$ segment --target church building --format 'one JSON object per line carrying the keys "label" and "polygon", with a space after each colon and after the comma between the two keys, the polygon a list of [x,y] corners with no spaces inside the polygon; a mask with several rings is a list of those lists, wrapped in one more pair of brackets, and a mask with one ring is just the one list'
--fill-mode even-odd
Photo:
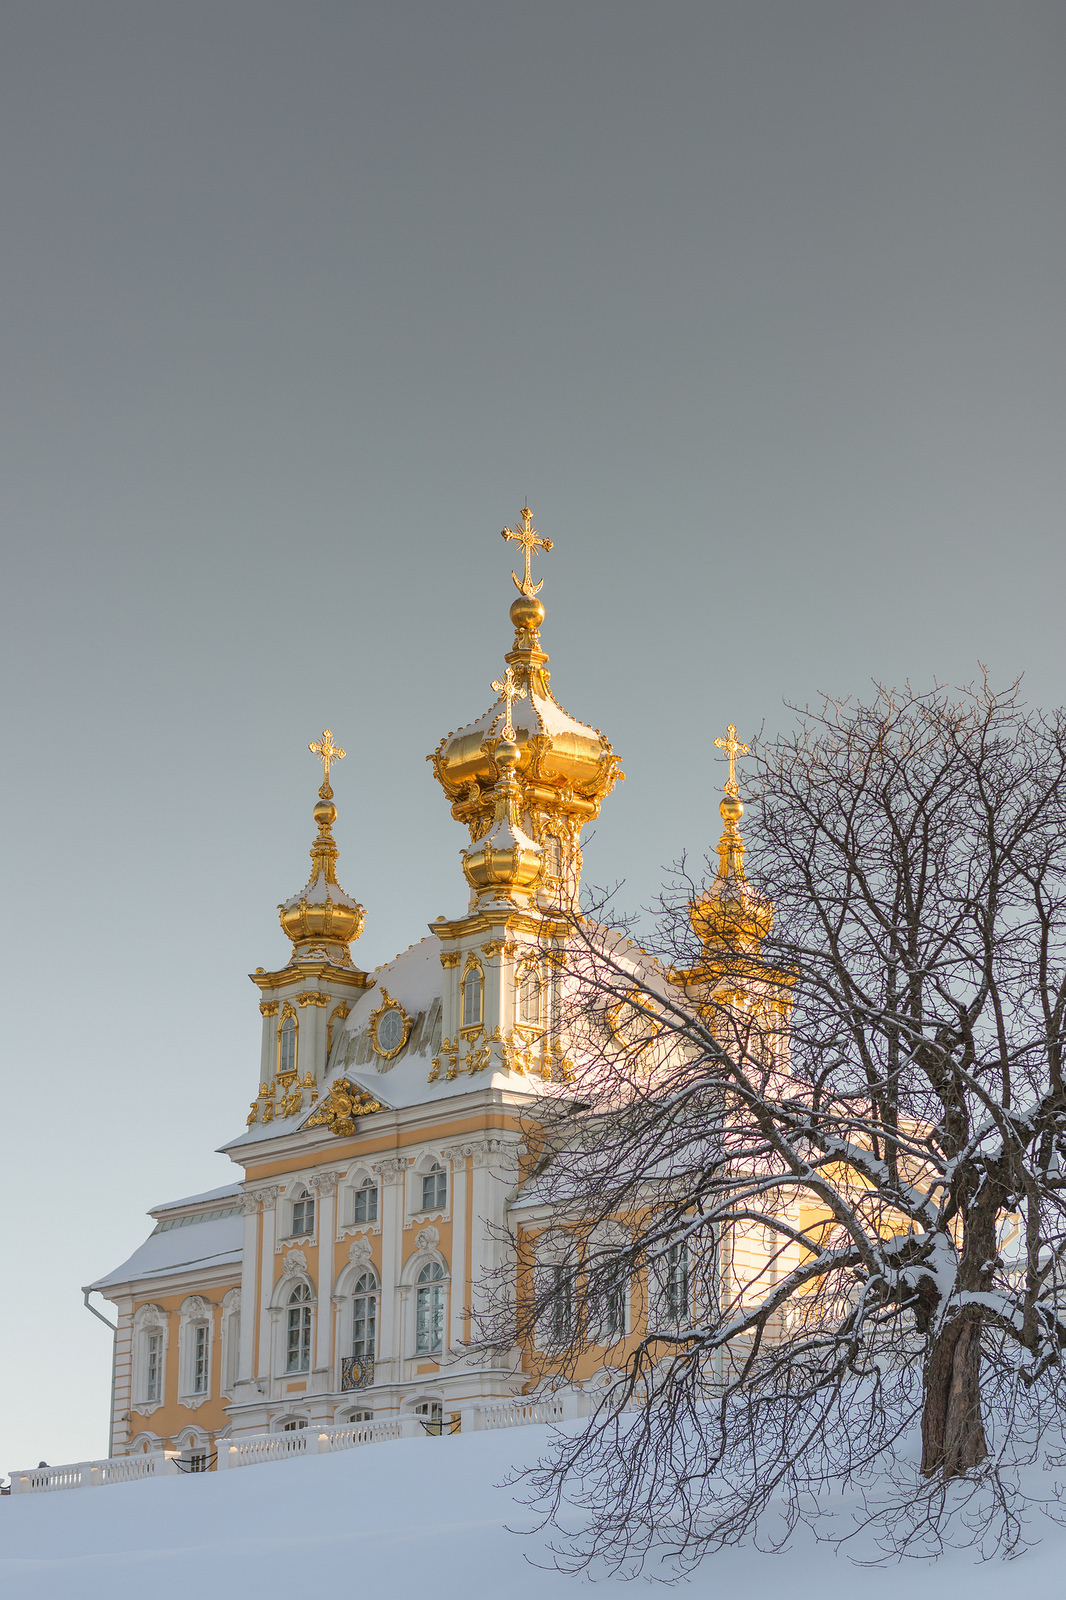
{"label": "church building", "polygon": [[207,1457],[221,1439],[413,1414],[448,1429],[468,1405],[506,1400],[531,1388],[539,1368],[530,1349],[487,1350],[475,1338],[480,1296],[505,1263],[501,1238],[534,1203],[523,1191],[523,1120],[544,1092],[558,1093],[572,1070],[559,1014],[568,927],[558,908],[576,901],[581,869],[581,836],[622,774],[605,734],[567,715],[553,696],[540,631],[546,613],[531,575],[531,555],[551,549],[524,508],[517,528],[503,530],[525,557],[510,615],[515,639],[492,683],[493,703],[478,719],[443,738],[432,755],[433,772],[470,842],[461,859],[468,899],[462,914],[437,919],[411,948],[371,974],[357,963],[365,909],[339,885],[331,767],[344,756],[328,728],[309,749],[323,762],[308,883],[280,907],[280,922],[293,950],[286,966],[252,973],[262,1021],[262,1044],[245,1128],[222,1147],[241,1173],[231,1185],[156,1207],[151,1234],[129,1260],[91,1285],[118,1308],[111,1455],[167,1448]]}

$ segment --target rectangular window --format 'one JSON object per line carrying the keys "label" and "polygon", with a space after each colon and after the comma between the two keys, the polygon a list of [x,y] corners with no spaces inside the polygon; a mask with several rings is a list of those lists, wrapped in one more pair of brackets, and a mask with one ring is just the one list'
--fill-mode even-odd
{"label": "rectangular window", "polygon": [[667,1319],[676,1322],[682,1322],[688,1318],[689,1299],[687,1243],[681,1242],[669,1247],[665,1261],[664,1284],[664,1309]]}
{"label": "rectangular window", "polygon": [[160,1399],[161,1375],[162,1336],[156,1332],[147,1336],[146,1353],[145,1398],[147,1402],[155,1402]]}
{"label": "rectangular window", "polygon": [[376,1294],[356,1295],[353,1301],[353,1340],[352,1355],[359,1358],[373,1358],[375,1354],[376,1330]]}
{"label": "rectangular window", "polygon": [[604,1297],[601,1329],[603,1342],[612,1342],[625,1334],[625,1280],[618,1274],[608,1284]]}
{"label": "rectangular window", "polygon": [[422,1177],[422,1210],[431,1210],[442,1209],[446,1206],[447,1186],[447,1174],[435,1163],[433,1168]]}
{"label": "rectangular window", "polygon": [[416,1353],[425,1355],[439,1353],[443,1347],[444,1321],[444,1289],[442,1284],[433,1284],[418,1288],[417,1304]]}
{"label": "rectangular window", "polygon": [[378,1212],[378,1192],[376,1187],[367,1182],[354,1192],[353,1203],[353,1215],[352,1219],[354,1224],[363,1224],[376,1222]]}
{"label": "rectangular window", "polygon": [[228,1388],[232,1389],[237,1380],[239,1372],[240,1340],[240,1311],[232,1311],[229,1316],[228,1327],[227,1362]]}
{"label": "rectangular window", "polygon": [[193,1380],[192,1391],[196,1394],[203,1394],[207,1392],[208,1384],[208,1360],[209,1344],[208,1340],[209,1330],[206,1325],[200,1324],[194,1328],[193,1361]]}
{"label": "rectangular window", "polygon": [[573,1321],[572,1310],[572,1294],[570,1269],[565,1265],[556,1264],[551,1267],[552,1296],[551,1301],[550,1329],[552,1341],[558,1343],[565,1343],[571,1338]]}
{"label": "rectangular window", "polygon": [[294,1201],[292,1211],[292,1235],[311,1235],[314,1230],[314,1213],[315,1203],[313,1199],[305,1197]]}
{"label": "rectangular window", "polygon": [[286,1366],[288,1372],[308,1371],[310,1367],[311,1323],[311,1310],[308,1305],[290,1307],[288,1315]]}

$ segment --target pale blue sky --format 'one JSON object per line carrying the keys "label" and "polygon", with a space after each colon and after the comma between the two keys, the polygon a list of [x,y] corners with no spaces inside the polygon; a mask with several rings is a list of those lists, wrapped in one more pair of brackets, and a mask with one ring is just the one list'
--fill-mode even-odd
{"label": "pale blue sky", "polygon": [[541,563],[554,688],[566,709],[609,733],[626,771],[587,848],[587,874],[647,902],[665,862],[715,841],[719,731],[782,727],[785,700],[866,691],[871,679],[964,682],[985,662],[999,684],[1023,671],[1034,702],[1066,701],[1062,638],[1066,11],[1058,4],[877,0],[433,5],[374,0],[16,0],[0,9],[0,525],[3,531],[5,1142],[7,1188],[0,1470],[104,1452],[109,1336],[81,1308],[79,1286],[120,1262],[146,1233],[145,1207],[238,1176],[213,1149],[239,1130],[258,1076],[259,997],[245,974],[285,959],[275,906],[305,881],[318,767],[305,746],[328,724],[350,755],[336,771],[341,881],[369,911],[357,958],[372,968],[464,904],[459,830],[424,761],[441,735],[484,711],[509,642],[510,558],[497,532],[528,498],[555,550]]}

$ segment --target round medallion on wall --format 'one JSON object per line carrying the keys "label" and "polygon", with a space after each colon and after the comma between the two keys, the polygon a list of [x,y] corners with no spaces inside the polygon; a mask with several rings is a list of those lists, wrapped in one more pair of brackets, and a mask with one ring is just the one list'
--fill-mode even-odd
{"label": "round medallion on wall", "polygon": [[383,988],[381,992],[382,1002],[369,1017],[371,1046],[380,1058],[390,1062],[402,1051],[407,1042],[414,1020],[407,1015],[400,1003],[393,999]]}

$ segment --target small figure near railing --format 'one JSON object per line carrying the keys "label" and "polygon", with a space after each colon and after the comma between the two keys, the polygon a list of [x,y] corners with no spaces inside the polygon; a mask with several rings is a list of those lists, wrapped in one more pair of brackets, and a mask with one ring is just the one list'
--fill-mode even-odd
{"label": "small figure near railing", "polygon": [[341,1391],[348,1391],[372,1386],[374,1379],[374,1358],[370,1356],[351,1356],[342,1358],[341,1367]]}

